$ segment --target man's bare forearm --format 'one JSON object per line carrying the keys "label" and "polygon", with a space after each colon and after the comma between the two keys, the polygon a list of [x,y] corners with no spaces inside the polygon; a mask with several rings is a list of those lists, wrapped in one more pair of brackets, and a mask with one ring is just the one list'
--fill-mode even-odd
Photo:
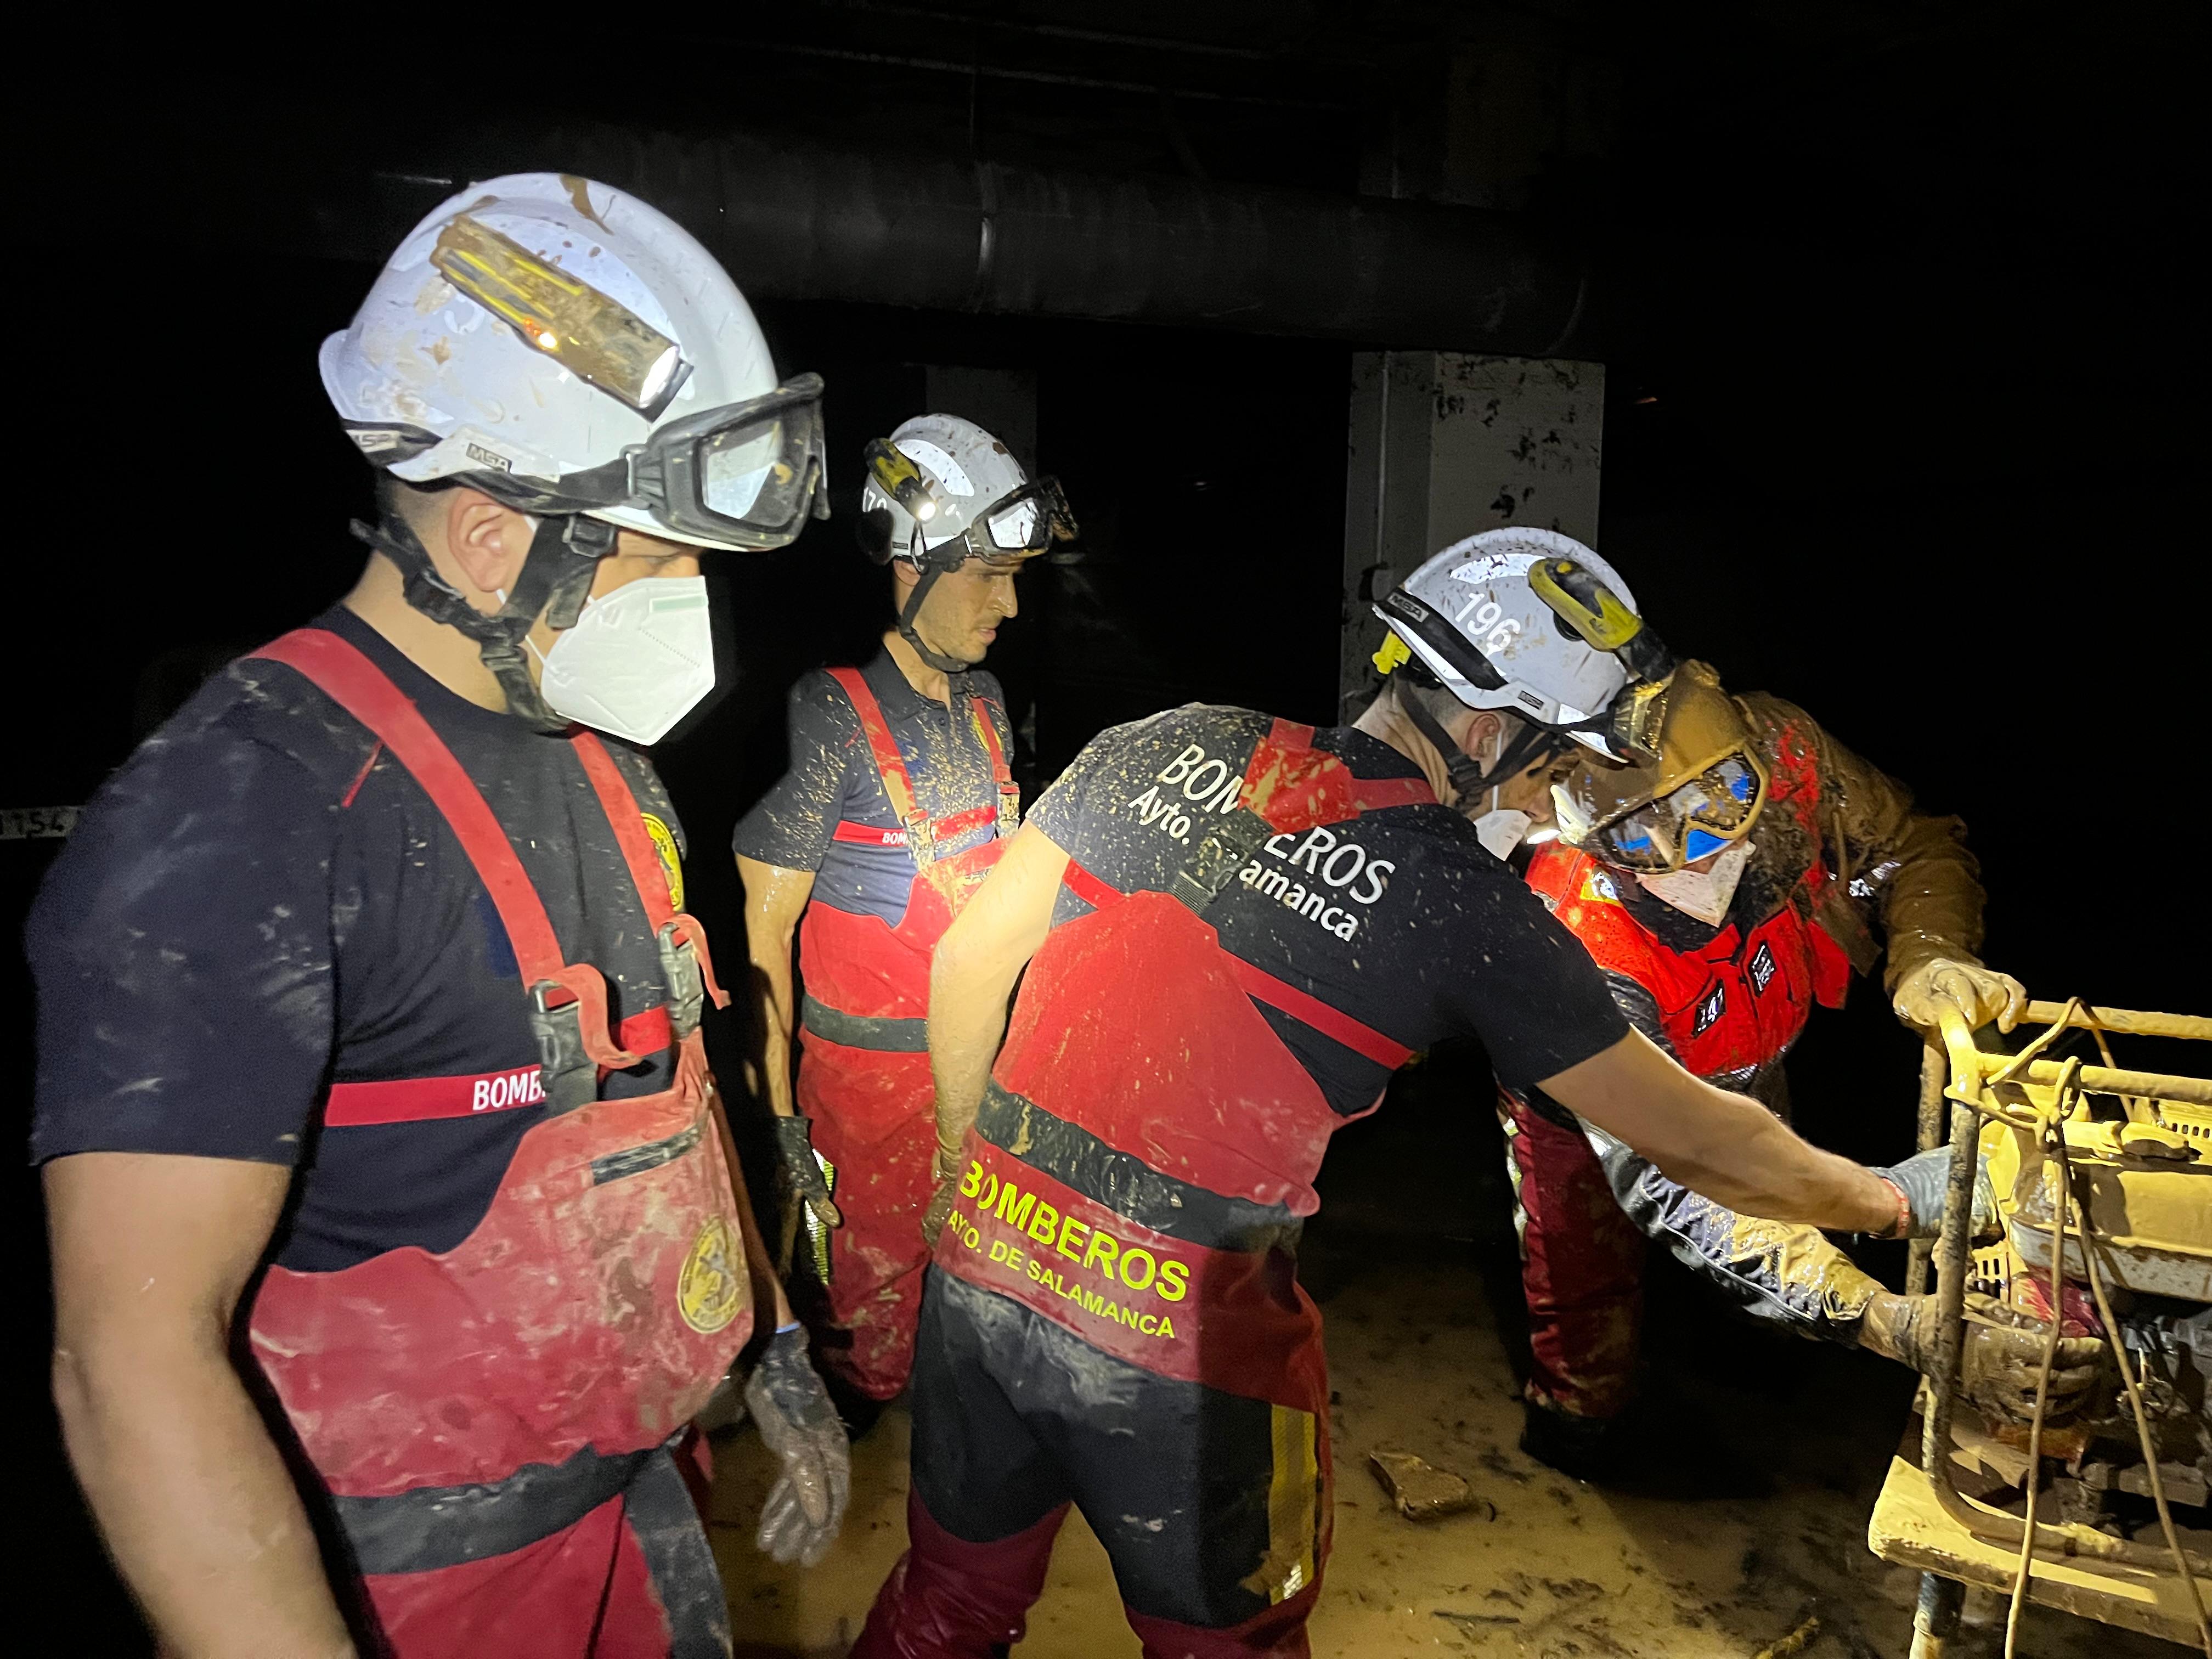
{"label": "man's bare forearm", "polygon": [[1632,1031],[1614,1046],[1543,1082],[1543,1088],[1569,1109],[1637,1151],[1670,1178],[1714,1201],[1747,1215],[1844,1231],[1887,1233],[1899,1223],[1897,1191],[1869,1170],[1804,1142],[1758,1102],[1715,1087],[1687,1073],[1641,1036]]}
{"label": "man's bare forearm", "polygon": [[325,1576],[316,1541],[292,1479],[229,1361],[218,1329],[189,1343],[160,1332],[121,1334],[94,1348],[57,1346],[53,1366],[54,1391],[69,1454],[110,1552],[156,1631],[165,1656],[348,1656],[355,1651]]}
{"label": "man's bare forearm", "polygon": [[793,944],[797,927],[815,881],[811,872],[789,871],[740,856],[736,862],[746,890],[744,915],[749,959],[752,967],[761,1020],[760,1086],[774,1114],[781,1116],[793,1115],[792,1046],[796,1021]]}
{"label": "man's bare forearm", "polygon": [[956,954],[949,957],[941,947],[932,970],[928,1037],[935,1095],[939,1145],[948,1151],[959,1147],[975,1120],[1006,1027],[1008,1000],[1019,974],[1018,963],[1013,969],[963,963]]}

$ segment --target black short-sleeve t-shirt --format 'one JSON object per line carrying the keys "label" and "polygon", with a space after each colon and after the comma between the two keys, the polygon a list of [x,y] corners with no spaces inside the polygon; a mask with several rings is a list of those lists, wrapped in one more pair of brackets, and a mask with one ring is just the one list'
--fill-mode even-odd
{"label": "black short-sleeve t-shirt", "polygon": [[[1614,1044],[1628,1030],[1588,954],[1506,864],[1490,854],[1457,811],[1433,803],[1373,811],[1347,823],[1272,837],[1223,889],[1205,916],[1226,951],[1415,1052],[1455,1035],[1480,1036],[1502,1079],[1518,1087],[1553,1076]],[[1269,716],[1241,708],[1191,705],[1102,733],[1036,805],[1029,818],[1089,873],[1117,890],[1165,891],[1200,839],[1206,817],[1231,809],[1255,747],[1273,724]],[[1355,1112],[1371,1105],[1386,1074],[1380,1063],[1265,1002],[1256,1005],[1339,1111]],[[1351,726],[1317,731],[1313,742],[1364,779],[1419,776],[1412,763],[1379,740]],[[1062,887],[1054,926],[1091,908],[1072,887]]]}
{"label": "black short-sleeve t-shirt", "polygon": [[[837,836],[839,824],[894,833],[899,828],[853,702],[826,669],[803,676],[788,696],[788,770],[738,824],[732,841],[736,854],[779,868],[816,872],[812,900],[856,915],[876,915],[895,928],[904,917],[916,866],[896,836]],[[938,841],[940,854],[956,855],[994,836],[998,789],[991,757],[977,728],[975,701],[980,701],[997,734],[1001,755],[1012,754],[1012,738],[998,681],[978,669],[956,678],[951,707],[915,692],[886,650],[860,671],[900,750],[920,809],[936,819],[988,808],[971,826]]]}
{"label": "black short-sleeve t-shirt", "polygon": [[[480,1221],[522,1135],[544,1115],[543,1103],[507,1103],[463,1118],[329,1127],[321,1120],[327,1085],[533,1071],[538,1060],[513,948],[489,895],[445,819],[410,775],[362,725],[291,668],[249,657],[215,677],[105,784],[48,874],[27,921],[27,947],[39,994],[33,1161],[97,1150],[181,1153],[296,1166],[300,1174],[276,1261],[303,1271],[335,1269],[402,1245],[450,1249]],[[614,1024],[666,1003],[656,941],[610,823],[570,744],[465,702],[427,677],[364,623],[340,607],[317,620],[365,653],[414,702],[488,800],[543,902],[566,957],[602,970]],[[617,741],[606,742],[658,843],[680,849],[681,830],[648,761]],[[633,1097],[667,1087],[672,1059],[666,1048],[602,1084],[604,1097]],[[671,854],[660,872],[680,904],[681,863]]]}

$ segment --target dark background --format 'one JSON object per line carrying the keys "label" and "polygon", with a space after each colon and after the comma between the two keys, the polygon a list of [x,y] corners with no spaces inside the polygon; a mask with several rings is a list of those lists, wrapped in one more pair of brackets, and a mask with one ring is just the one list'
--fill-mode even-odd
{"label": "dark background", "polygon": [[[267,230],[272,196],[343,191],[367,154],[432,153],[517,112],[709,133],[727,127],[1040,167],[1350,191],[1434,192],[1520,216],[1585,261],[1594,303],[1571,354],[1607,364],[1601,545],[1672,643],[1720,664],[1731,684],[1783,694],[1971,829],[1992,896],[1987,956],[2044,995],[2198,1012],[2207,1007],[2200,805],[2207,582],[2198,509],[2200,276],[2185,255],[2204,180],[2179,132],[2184,51],[2178,9],[1858,5],[1620,7],[1123,4],[1109,21],[1075,5],[789,5],[711,31],[657,16],[526,53],[489,15],[413,42],[374,32],[276,56],[266,37],[27,44],[24,60],[102,70],[25,91],[13,115],[18,197],[7,212],[13,550],[6,603],[11,723],[0,805],[78,804],[207,671],[332,601],[359,568],[344,520],[368,509],[368,478],[322,401],[313,351],[366,292],[370,265],[298,257]],[[882,619],[879,583],[849,541],[859,445],[922,408],[925,364],[1021,368],[1037,377],[1037,464],[1061,477],[1085,531],[1075,559],[1035,568],[992,665],[1007,684],[1032,788],[1104,725],[1195,696],[1327,720],[1334,705],[1350,352],[1364,343],[778,299],[757,303],[781,369],[823,373],[838,517],[781,554],[711,561],[735,676],[660,756],[691,840],[695,908],[737,948],[728,829],[781,763],[780,699],[798,672],[866,640]],[[1909,1138],[1915,1044],[1868,987],[1814,1023],[1792,1066],[1802,1126],[1847,1153],[1895,1157]],[[131,1626],[72,1506],[44,1398],[43,1223],[27,1175],[10,1234],[31,1489],[88,1650],[129,1650]],[[1346,1169],[1424,1164],[1417,1227],[1497,1226],[1496,1157],[1477,1068],[1467,1062],[1346,1135]],[[0,905],[12,930],[57,842],[0,842]],[[30,991],[12,951],[0,997],[27,1101]]]}

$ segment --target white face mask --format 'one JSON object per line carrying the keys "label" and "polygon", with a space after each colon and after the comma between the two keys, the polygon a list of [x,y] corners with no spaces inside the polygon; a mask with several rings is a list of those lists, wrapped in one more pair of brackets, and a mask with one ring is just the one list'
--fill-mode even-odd
{"label": "white face mask", "polygon": [[550,651],[542,654],[541,692],[547,704],[562,715],[636,744],[653,744],[707,696],[715,683],[710,604],[704,577],[638,579],[586,603],[575,625],[557,634]]}
{"label": "white face mask", "polygon": [[1686,869],[1661,875],[1638,875],[1637,879],[1645,890],[1670,906],[1708,925],[1717,926],[1725,916],[1755,843],[1744,839],[1715,857],[1711,866],[1702,872]]}
{"label": "white face mask", "polygon": [[1534,823],[1530,814],[1516,809],[1501,809],[1497,805],[1502,787],[1492,787],[1489,810],[1471,819],[1476,834],[1486,849],[1501,860],[1508,860]]}

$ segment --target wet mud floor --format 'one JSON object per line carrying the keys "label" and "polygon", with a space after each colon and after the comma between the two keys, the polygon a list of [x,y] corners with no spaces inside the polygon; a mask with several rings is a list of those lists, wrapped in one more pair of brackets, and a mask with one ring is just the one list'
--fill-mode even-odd
{"label": "wet mud floor", "polygon": [[[1807,1659],[1904,1659],[1917,1577],[1875,1560],[1864,1546],[1867,1517],[1910,1407],[1910,1375],[1877,1357],[1771,1335],[1737,1322],[1673,1263],[1656,1260],[1648,1279],[1645,1348],[1653,1397],[1671,1402],[1662,1423],[1700,1460],[1725,1461],[1771,1474],[1771,1496],[1686,1500],[1622,1496],[1575,1483],[1519,1454],[1518,1355],[1525,1353],[1508,1199],[1486,1127],[1455,1109],[1447,1134],[1436,1117],[1389,1109],[1341,1134],[1323,1178],[1324,1209],[1304,1242],[1300,1276],[1323,1310],[1334,1404],[1335,1540],[1310,1638],[1318,1659],[1467,1655],[1520,1659],[1748,1659],[1817,1612],[1823,1625]],[[753,1549],[750,1532],[770,1472],[757,1439],[744,1429],[721,1446],[714,1529],[740,1659],[842,1656],[904,1540],[908,1421],[897,1407],[855,1450],[853,1510],[832,1558],[811,1572],[778,1568]],[[1136,1659],[1101,1548],[1072,1515],[1018,1659]],[[1365,1462],[1376,1446],[1409,1450],[1468,1479],[1478,1502],[1469,1511],[1420,1524],[1399,1516]],[[2168,1659],[2185,1650],[2043,1608],[2029,1609],[2020,1645],[2036,1659]],[[1969,1601],[1970,1631],[1954,1659],[1992,1659],[2002,1649],[2002,1605]]]}

